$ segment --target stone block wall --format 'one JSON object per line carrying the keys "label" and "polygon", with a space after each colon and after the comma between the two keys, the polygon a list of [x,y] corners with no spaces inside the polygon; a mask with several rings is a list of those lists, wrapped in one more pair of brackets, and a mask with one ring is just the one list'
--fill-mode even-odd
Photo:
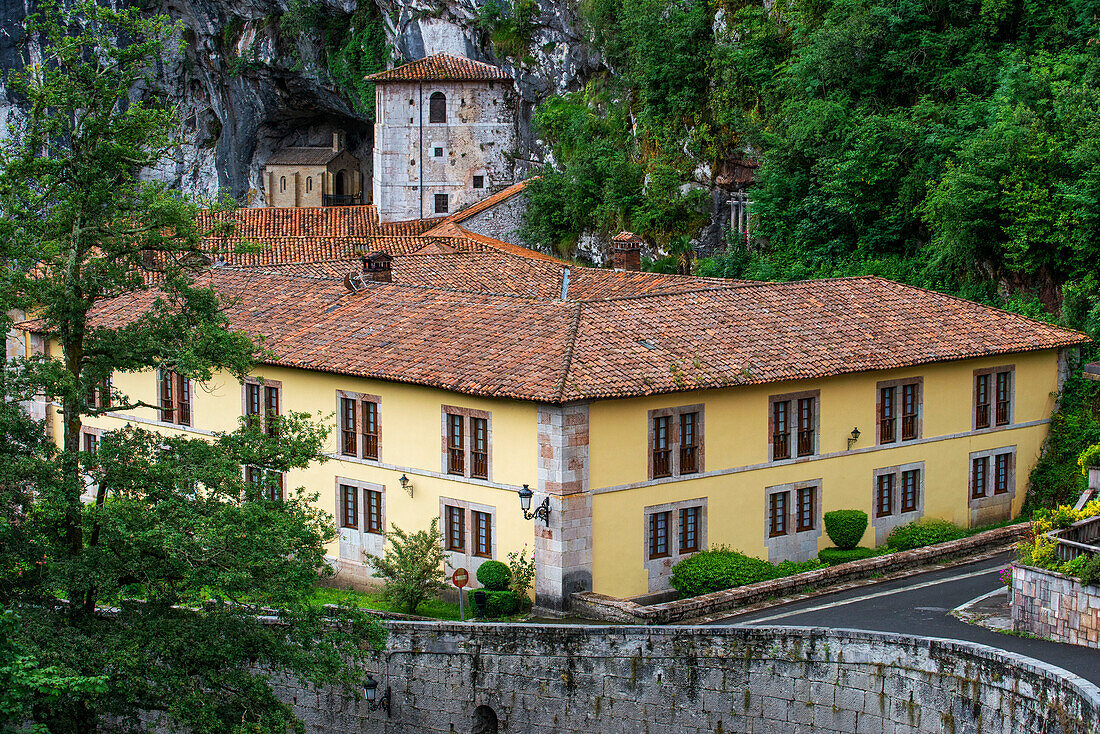
{"label": "stone block wall", "polygon": [[799,628],[625,627],[390,622],[387,648],[374,657],[369,671],[392,696],[390,713],[373,711],[343,692],[287,686],[281,692],[307,724],[309,734],[451,732],[682,734],[767,732],[831,734],[937,732],[1084,734],[1098,730],[1100,690],[1074,675],[1021,656],[970,643],[869,632]]}
{"label": "stone block wall", "polygon": [[526,194],[520,193],[504,201],[461,221],[461,226],[469,231],[503,241],[522,246],[527,246],[518,236],[518,232],[523,225],[527,204]]}
{"label": "stone block wall", "polygon": [[1083,585],[1078,579],[1062,574],[1033,567],[1014,564],[1012,578],[1012,618],[1014,631],[1026,633],[1053,640],[1100,649],[1100,587]]}

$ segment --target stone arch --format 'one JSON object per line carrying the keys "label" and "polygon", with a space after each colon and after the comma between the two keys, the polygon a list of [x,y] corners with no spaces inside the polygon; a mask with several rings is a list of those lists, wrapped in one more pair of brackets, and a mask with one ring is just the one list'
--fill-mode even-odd
{"label": "stone arch", "polygon": [[335,178],[335,183],[334,194],[338,196],[343,196],[347,194],[347,189],[346,174],[344,170],[337,171]]}
{"label": "stone arch", "polygon": [[280,190],[281,192],[285,192],[286,188],[286,178],[287,177],[284,176],[280,177]]}
{"label": "stone arch", "polygon": [[480,705],[475,710],[473,716],[473,721],[472,734],[498,734],[498,718],[496,713],[493,708],[487,705]]}
{"label": "stone arch", "polygon": [[306,180],[305,185],[306,191],[307,193],[312,191],[312,177],[307,177]]}
{"label": "stone arch", "polygon": [[429,99],[429,123],[446,123],[447,119],[446,108],[446,96],[441,92],[434,92]]}

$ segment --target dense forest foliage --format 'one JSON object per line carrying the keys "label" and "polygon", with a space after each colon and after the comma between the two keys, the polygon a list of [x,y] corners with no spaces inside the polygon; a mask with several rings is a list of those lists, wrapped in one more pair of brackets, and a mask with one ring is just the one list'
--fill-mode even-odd
{"label": "dense forest foliage", "polygon": [[[594,81],[582,92],[549,101],[536,112],[535,125],[555,157],[533,188],[526,234],[535,242],[568,253],[582,233],[630,228],[675,253],[709,216],[710,199],[696,183],[745,155],[760,162],[751,196],[755,235],[747,242],[732,238],[728,252],[694,263],[697,274],[758,279],[788,279],[874,273],[1064,323],[1100,337],[1100,15],[1100,0],[790,0],[767,7],[758,0],[587,0],[582,7],[613,73]],[[1055,419],[1051,456],[1037,470],[1037,502],[1064,500],[1082,485],[1072,459],[1086,445],[1100,441],[1096,383],[1074,380],[1066,392],[1066,410]]]}

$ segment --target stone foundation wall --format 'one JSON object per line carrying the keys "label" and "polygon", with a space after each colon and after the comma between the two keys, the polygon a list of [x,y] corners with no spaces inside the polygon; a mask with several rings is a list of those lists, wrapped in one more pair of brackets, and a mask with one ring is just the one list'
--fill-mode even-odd
{"label": "stone foundation wall", "polygon": [[629,627],[388,622],[389,644],[370,665],[381,691],[392,689],[390,716],[338,692],[286,687],[281,692],[306,722],[310,734],[449,732],[689,734],[751,732],[815,732],[827,734],[937,732],[1084,734],[1100,728],[1100,690],[1080,678],[1028,658],[969,643],[870,632],[800,628]]}
{"label": "stone foundation wall", "polygon": [[1100,649],[1100,587],[1085,585],[1073,577],[1033,567],[1014,564],[1012,578],[1012,618],[1014,631],[1026,633],[1057,641]]}

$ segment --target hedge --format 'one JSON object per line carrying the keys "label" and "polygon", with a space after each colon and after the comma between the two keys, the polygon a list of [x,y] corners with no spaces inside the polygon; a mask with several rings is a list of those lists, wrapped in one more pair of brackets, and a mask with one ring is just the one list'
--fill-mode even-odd
{"label": "hedge", "polygon": [[733,550],[719,548],[698,553],[676,564],[672,570],[671,585],[684,598],[787,576],[820,567],[818,561],[797,562],[785,561],[777,565]]}
{"label": "hedge", "polygon": [[518,600],[515,595],[511,590],[495,590],[483,589],[482,592],[486,594],[484,618],[497,618],[507,616],[516,613],[519,607]]}
{"label": "hedge", "polygon": [[870,557],[875,554],[873,549],[865,547],[857,547],[848,549],[844,549],[833,547],[828,547],[821,550],[818,555],[818,559],[823,563],[830,566]]}
{"label": "hedge", "polygon": [[500,591],[508,590],[511,579],[511,571],[505,563],[493,560],[488,560],[481,564],[476,573],[476,577],[479,583],[487,590]]}
{"label": "hedge", "polygon": [[857,547],[865,532],[868,524],[868,517],[865,512],[858,510],[838,510],[825,513],[823,517],[826,532],[836,547],[842,549],[851,549]]}
{"label": "hedge", "polygon": [[896,527],[886,539],[886,546],[894,550],[903,551],[958,539],[968,535],[968,531],[947,521],[931,518],[927,518]]}

